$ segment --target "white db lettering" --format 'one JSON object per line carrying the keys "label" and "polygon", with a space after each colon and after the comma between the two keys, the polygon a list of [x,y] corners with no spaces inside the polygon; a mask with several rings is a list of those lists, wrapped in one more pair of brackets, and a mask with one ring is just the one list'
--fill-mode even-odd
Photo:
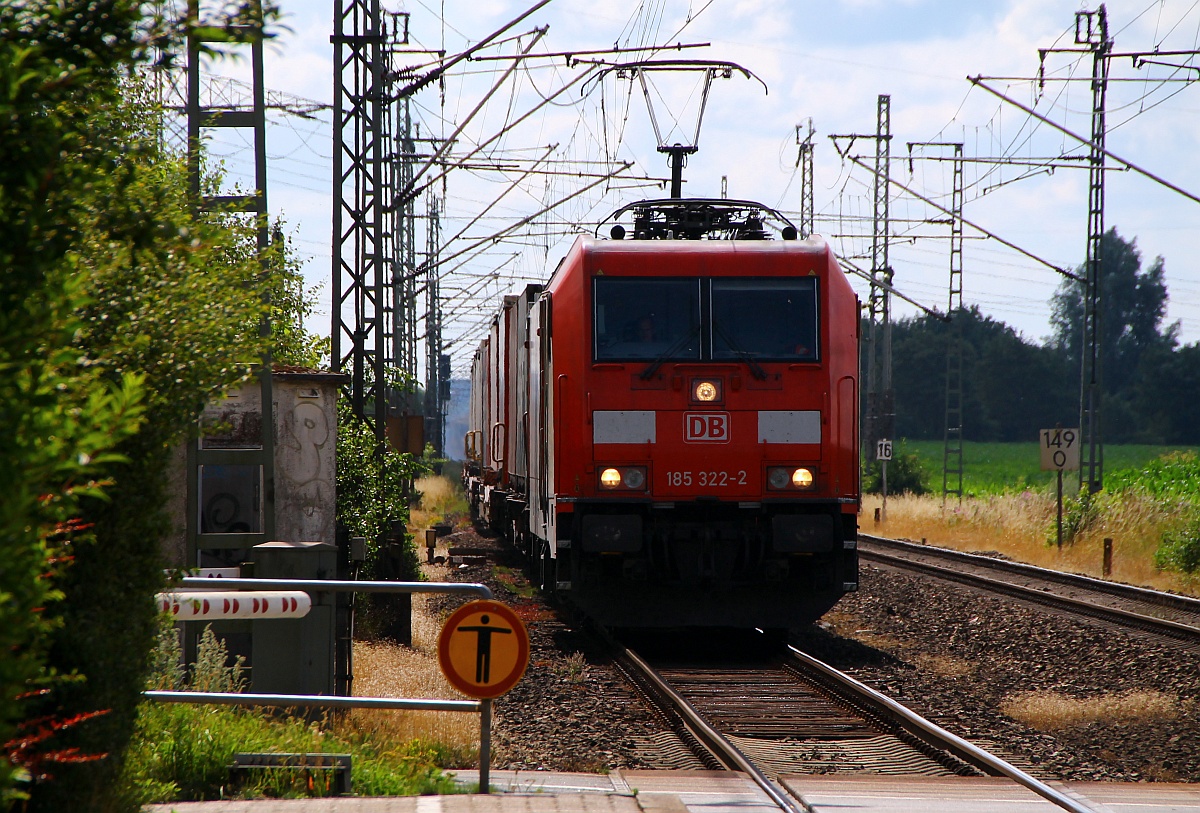
{"label": "white db lettering", "polygon": [[729,417],[727,413],[690,413],[685,416],[685,441],[690,442],[724,442],[729,440]]}

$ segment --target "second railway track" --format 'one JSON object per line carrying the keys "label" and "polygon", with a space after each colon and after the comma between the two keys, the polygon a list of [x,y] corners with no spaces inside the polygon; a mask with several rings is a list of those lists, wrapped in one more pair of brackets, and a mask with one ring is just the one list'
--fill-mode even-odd
{"label": "second railway track", "polygon": [[859,550],[862,561],[917,572],[1139,631],[1169,638],[1189,648],[1200,648],[1200,599],[1161,592],[991,557],[861,534]]}

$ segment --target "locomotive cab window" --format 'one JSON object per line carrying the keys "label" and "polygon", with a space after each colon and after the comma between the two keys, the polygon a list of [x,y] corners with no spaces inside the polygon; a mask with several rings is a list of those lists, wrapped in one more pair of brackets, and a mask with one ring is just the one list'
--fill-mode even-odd
{"label": "locomotive cab window", "polygon": [[701,345],[699,280],[694,278],[659,278],[595,277],[594,282],[594,349],[596,362],[640,360],[688,361],[700,359]]}
{"label": "locomotive cab window", "polygon": [[766,278],[712,279],[710,312],[711,358],[717,360],[817,361],[818,357],[817,302],[817,278]]}

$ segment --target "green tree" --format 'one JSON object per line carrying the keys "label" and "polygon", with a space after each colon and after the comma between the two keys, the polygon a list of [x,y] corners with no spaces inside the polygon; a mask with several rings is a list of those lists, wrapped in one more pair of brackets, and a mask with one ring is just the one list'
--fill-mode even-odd
{"label": "green tree", "polygon": [[116,461],[109,450],[137,429],[142,386],[137,376],[106,377],[70,346],[80,326],[76,313],[88,298],[80,273],[73,226],[80,208],[77,196],[103,174],[87,135],[85,107],[110,97],[122,63],[137,50],[131,36],[106,36],[133,26],[135,15],[128,6],[112,6],[92,12],[106,17],[106,26],[95,27],[70,4],[0,4],[0,140],[6,155],[0,163],[0,338],[0,490],[0,546],[5,554],[0,578],[0,708],[0,803],[7,806],[35,776],[55,761],[84,758],[50,742],[56,733],[83,720],[55,714],[36,727],[19,725],[30,707],[25,698],[54,686],[44,660],[56,621],[48,610],[62,595],[58,577],[87,530],[76,519],[83,495],[99,495],[103,468]]}
{"label": "green tree", "polygon": [[[182,27],[145,18],[133,0],[34,0],[23,4],[0,4],[0,140],[7,154],[0,164],[0,373],[1,466],[0,539],[6,555],[0,571],[0,641],[8,655],[0,661],[0,802],[32,789],[31,810],[132,810],[134,802],[114,796],[112,783],[128,738],[154,631],[153,593],[162,581],[159,551],[170,449],[184,437],[206,399],[245,376],[267,347],[258,334],[265,288],[296,285],[282,259],[265,279],[252,251],[253,233],[233,217],[192,215],[180,158],[160,152],[133,70],[151,47]],[[248,9],[240,8],[230,22],[240,23]],[[93,499],[104,485],[108,500]]]}
{"label": "green tree", "polygon": [[1069,420],[1077,406],[1077,388],[1064,355],[1055,347],[1032,344],[1005,323],[982,314],[976,305],[951,314],[951,324],[930,315],[901,320],[893,328],[893,363],[896,398],[896,435],[934,440],[944,436],[947,355],[956,330],[962,331],[964,437],[981,441],[1016,441],[1033,439],[1038,428]]}
{"label": "green tree", "polygon": [[[1163,438],[1147,432],[1147,424],[1134,402],[1132,390],[1139,377],[1144,375],[1143,362],[1164,361],[1177,344],[1178,323],[1164,327],[1168,296],[1165,280],[1165,260],[1158,256],[1145,270],[1135,240],[1124,240],[1114,226],[1101,237],[1101,283],[1100,338],[1101,380],[1104,396],[1105,440],[1162,442]],[[1073,360],[1078,371],[1081,359],[1084,313],[1084,284],[1079,280],[1065,280],[1053,297],[1051,321],[1055,344]],[[1082,276],[1086,270],[1081,266],[1076,272]]]}
{"label": "green tree", "polygon": [[1191,344],[1174,349],[1154,347],[1143,356],[1136,378],[1130,387],[1129,402],[1137,418],[1137,437],[1154,442],[1183,445],[1200,445],[1200,423],[1195,418],[1196,404],[1200,403],[1200,344]]}

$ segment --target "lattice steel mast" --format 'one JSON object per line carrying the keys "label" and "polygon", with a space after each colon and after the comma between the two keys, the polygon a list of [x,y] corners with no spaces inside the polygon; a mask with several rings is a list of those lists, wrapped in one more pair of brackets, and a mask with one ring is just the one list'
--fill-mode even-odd
{"label": "lattice steel mast", "polygon": [[[866,413],[862,435],[864,455],[869,459],[874,458],[877,441],[892,436],[894,425],[894,398],[892,386],[890,296],[894,289],[892,283],[893,273],[888,260],[889,238],[889,183],[898,183],[890,179],[890,95],[880,94],[877,100],[877,129],[874,135],[846,134],[829,136],[842,159],[847,160],[873,173],[872,266],[869,273],[870,289],[868,306],[867,345],[864,376],[865,382]],[[874,166],[869,166],[858,157],[850,154],[855,139],[873,139],[875,146]],[[849,140],[844,149],[838,142],[843,139]]]}
{"label": "lattice steel mast", "polygon": [[443,363],[442,342],[442,318],[440,288],[440,265],[437,260],[441,239],[439,201],[431,189],[428,195],[428,221],[425,266],[428,270],[426,282],[426,351],[425,414],[426,440],[433,445],[438,454],[444,453],[444,437],[445,417],[450,377],[447,362]]}
{"label": "lattice steel mast", "polygon": [[964,198],[963,167],[963,143],[950,143],[953,150],[952,195],[950,226],[948,315],[952,321],[947,353],[943,465],[943,498],[953,495],[961,500],[963,492],[963,320],[964,314],[963,291],[963,223],[962,219]]}
{"label": "lattice steel mast", "polygon": [[876,442],[883,438],[892,438],[894,431],[894,393],[892,385],[892,328],[890,314],[890,292],[894,275],[889,263],[889,189],[890,163],[890,95],[880,94],[877,101],[877,128],[875,136],[875,159],[873,193],[872,276],[869,304],[869,343],[867,377],[867,430],[865,437],[868,455],[873,455]]}
{"label": "lattice steel mast", "polygon": [[[388,179],[383,194],[387,243],[384,255],[391,271],[386,321],[389,329],[388,357],[385,364],[401,373],[405,381],[415,386],[417,380],[417,328],[416,292],[417,280],[415,211],[413,198],[400,193],[412,186],[417,158],[414,139],[410,96],[393,97],[392,91],[399,78],[408,72],[392,66],[393,58],[402,53],[392,46],[408,44],[406,13],[390,15],[394,23],[392,38],[388,41],[387,58],[389,65],[385,78],[385,132],[383,140],[389,151],[386,163]],[[412,393],[391,393],[393,407],[407,418],[416,406]]]}
{"label": "lattice steel mast", "polygon": [[1105,5],[1101,5],[1097,12],[1076,12],[1076,43],[1088,45],[1093,53],[1092,87],[1093,104],[1089,172],[1088,231],[1083,306],[1080,425],[1082,440],[1080,467],[1081,487],[1086,484],[1089,492],[1095,493],[1103,488],[1103,447],[1101,421],[1102,340],[1102,248],[1104,229],[1104,188],[1106,121],[1106,98],[1110,52],[1113,44],[1109,38]]}
{"label": "lattice steel mast", "polygon": [[807,133],[801,138],[801,126],[797,125],[797,142],[799,149],[797,160],[801,177],[801,208],[798,222],[799,238],[806,239],[814,234],[814,145],[813,138],[815,134],[812,117],[807,122]]}
{"label": "lattice steel mast", "polygon": [[369,421],[379,442],[383,442],[386,413],[385,382],[386,282],[383,252],[381,189],[384,43],[379,0],[339,0],[334,18],[334,119],[333,304],[331,337],[333,370],[350,372],[349,396],[354,414]]}
{"label": "lattice steel mast", "polygon": [[[238,28],[238,32],[248,40],[251,50],[252,80],[251,109],[233,110],[201,105],[202,68],[201,45],[207,41],[194,26],[188,36],[187,93],[187,156],[189,195],[197,211],[226,211],[253,215],[256,226],[256,247],[263,274],[268,273],[270,241],[267,202],[266,127],[266,99],[264,86],[263,25],[261,5],[255,4],[256,23]],[[204,448],[203,438],[189,443],[187,503],[188,551],[191,567],[199,564],[200,551],[243,551],[275,537],[274,486],[274,418],[270,353],[263,358],[259,370],[260,426],[257,438],[249,438],[251,448]],[[261,498],[257,527],[248,527],[245,532],[217,533],[202,538],[206,465],[216,472],[221,467],[243,467],[256,470]],[[218,127],[252,129],[256,183],[252,193],[205,195],[201,175],[202,129]],[[188,0],[188,19],[199,25],[199,0]],[[264,318],[259,330],[264,338],[270,335],[270,323]]]}
{"label": "lattice steel mast", "polygon": [[952,152],[949,157],[939,155],[921,156],[924,160],[949,161],[952,166],[951,202],[950,209],[934,204],[947,218],[930,219],[925,222],[949,225],[949,290],[946,320],[950,322],[946,358],[944,440],[943,449],[943,499],[952,495],[962,498],[963,458],[963,243],[964,162],[962,142],[929,141],[925,142],[908,142],[910,176],[913,171],[914,160],[913,147],[947,148]]}

